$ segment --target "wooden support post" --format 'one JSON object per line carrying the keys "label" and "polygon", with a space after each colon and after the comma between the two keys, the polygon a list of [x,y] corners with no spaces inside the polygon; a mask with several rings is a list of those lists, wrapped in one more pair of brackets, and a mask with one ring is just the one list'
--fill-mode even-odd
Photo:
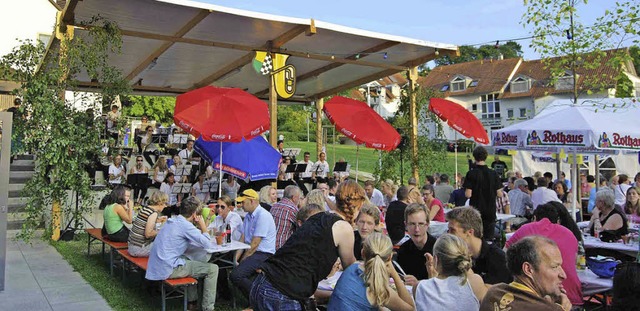
{"label": "wooden support post", "polygon": [[271,76],[270,79],[269,102],[270,112],[270,130],[269,141],[272,146],[277,149],[277,143],[278,139],[277,130],[277,93],[275,87],[275,80],[273,76]]}
{"label": "wooden support post", "polygon": [[416,87],[416,83],[418,75],[417,67],[414,67],[409,70],[407,74],[409,78],[410,88],[409,86],[410,96],[410,107],[411,129],[410,135],[411,147],[411,155],[412,175],[416,180],[419,184],[418,151],[418,136],[417,105],[416,100],[417,94]]}
{"label": "wooden support post", "polygon": [[318,156],[322,150],[323,145],[322,120],[322,116],[324,103],[324,99],[320,98],[315,101],[316,115],[316,156]]}

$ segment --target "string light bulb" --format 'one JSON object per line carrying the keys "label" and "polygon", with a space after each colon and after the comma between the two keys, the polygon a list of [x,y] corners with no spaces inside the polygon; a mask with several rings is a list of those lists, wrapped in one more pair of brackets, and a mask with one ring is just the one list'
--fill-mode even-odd
{"label": "string light bulb", "polygon": [[310,55],[307,51],[306,56],[308,58],[310,58]]}
{"label": "string light bulb", "polygon": [[333,55],[331,55],[331,59],[334,60],[335,58],[335,56]]}
{"label": "string light bulb", "polygon": [[356,54],[355,58],[358,59],[360,58],[360,54]]}
{"label": "string light bulb", "polygon": [[499,40],[497,41],[496,42],[494,47],[497,49],[499,48]]}
{"label": "string light bulb", "polygon": [[386,52],[384,52],[383,57],[385,59],[389,58],[388,57],[388,53]]}
{"label": "string light bulb", "polygon": [[436,47],[434,54],[437,56],[439,55],[439,51]]}
{"label": "string light bulb", "polygon": [[572,36],[569,29],[567,29],[566,32],[566,36],[568,40],[572,40]]}

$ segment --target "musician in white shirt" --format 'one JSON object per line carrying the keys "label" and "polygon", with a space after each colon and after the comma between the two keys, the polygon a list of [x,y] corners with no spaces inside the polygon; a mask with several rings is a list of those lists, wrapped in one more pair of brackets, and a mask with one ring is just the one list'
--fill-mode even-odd
{"label": "musician in white shirt", "polygon": [[326,155],[324,152],[320,152],[319,156],[318,157],[319,161],[315,163],[313,173],[313,177],[316,181],[317,183],[326,182],[330,170],[330,166],[326,160]]}
{"label": "musician in white shirt", "polygon": [[121,184],[125,182],[126,180],[126,170],[123,164],[122,163],[122,156],[120,155],[116,155],[113,162],[109,167],[109,176],[108,176],[110,185],[111,184]]}
{"label": "musician in white shirt", "polygon": [[194,144],[194,140],[189,140],[188,139],[186,148],[180,151],[178,154],[182,160],[183,163],[187,164],[191,163],[192,164],[191,162],[196,154],[194,154],[194,150],[193,148]]}
{"label": "musician in white shirt", "polygon": [[301,180],[299,184],[305,195],[312,189],[313,185],[313,178],[314,162],[310,160],[310,152],[304,152],[304,160],[299,163],[307,164],[306,168],[304,173],[300,173],[299,176]]}

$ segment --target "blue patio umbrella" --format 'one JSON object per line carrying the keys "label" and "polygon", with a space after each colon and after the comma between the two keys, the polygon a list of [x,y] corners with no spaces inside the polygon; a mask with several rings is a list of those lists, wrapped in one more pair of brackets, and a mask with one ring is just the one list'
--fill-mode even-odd
{"label": "blue patio umbrella", "polygon": [[[263,138],[259,136],[248,141],[243,138],[241,142],[236,143],[228,142],[212,142],[204,141],[201,137],[196,140],[194,148],[203,158],[211,163],[213,168],[235,176],[242,179],[250,178],[252,180],[276,179],[278,175],[279,164],[282,158],[281,154],[275,149]],[[221,162],[221,153],[222,155],[222,165]]]}

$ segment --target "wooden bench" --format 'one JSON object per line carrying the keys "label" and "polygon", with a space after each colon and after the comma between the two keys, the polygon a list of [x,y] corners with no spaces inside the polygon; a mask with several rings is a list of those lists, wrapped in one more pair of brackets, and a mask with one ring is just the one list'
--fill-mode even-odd
{"label": "wooden bench", "polygon": [[[166,311],[166,302],[168,299],[183,298],[183,310],[187,311],[187,291],[190,286],[196,286],[198,282],[195,278],[189,277],[183,277],[185,278],[170,279],[164,280],[161,284],[162,311]],[[134,257],[129,254],[128,249],[120,249],[116,251],[121,255],[123,259],[122,275],[123,281],[125,277],[126,265],[127,262],[135,266],[143,271],[147,271],[148,261],[148,257]],[[171,289],[168,291],[165,289],[167,288]]]}
{"label": "wooden bench", "polygon": [[95,240],[102,242],[102,255],[104,258],[105,252],[105,245],[110,246],[110,254],[109,258],[110,274],[113,275],[114,259],[114,255],[116,250],[124,249],[128,248],[128,242],[117,242],[111,241],[107,238],[103,236],[100,228],[91,228],[89,229],[84,229],[88,236],[88,247],[87,256],[91,255],[90,254],[91,245]]}

